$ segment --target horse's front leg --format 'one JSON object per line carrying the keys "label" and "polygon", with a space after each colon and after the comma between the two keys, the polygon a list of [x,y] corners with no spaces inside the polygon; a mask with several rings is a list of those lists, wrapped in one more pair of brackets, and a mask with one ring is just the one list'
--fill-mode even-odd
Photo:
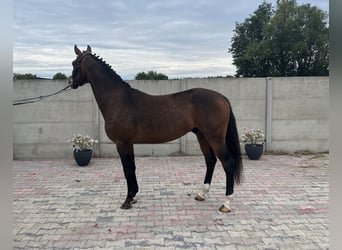
{"label": "horse's front leg", "polygon": [[124,202],[121,206],[121,209],[128,209],[132,207],[132,204],[136,203],[137,201],[135,198],[135,196],[139,190],[138,186],[135,172],[136,168],[134,158],[134,154],[133,145],[131,144],[117,144],[117,149],[122,163],[123,169],[127,184],[127,196]]}

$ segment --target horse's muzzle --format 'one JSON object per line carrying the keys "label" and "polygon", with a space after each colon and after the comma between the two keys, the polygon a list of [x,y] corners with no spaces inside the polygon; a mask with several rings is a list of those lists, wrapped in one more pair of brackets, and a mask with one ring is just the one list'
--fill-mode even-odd
{"label": "horse's muzzle", "polygon": [[69,77],[68,84],[72,89],[77,89],[78,85],[75,85],[73,80],[72,77]]}

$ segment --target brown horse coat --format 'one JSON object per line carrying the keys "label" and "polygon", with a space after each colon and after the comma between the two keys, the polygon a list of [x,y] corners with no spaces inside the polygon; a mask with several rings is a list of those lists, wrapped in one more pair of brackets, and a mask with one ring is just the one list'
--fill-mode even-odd
{"label": "brown horse coat", "polygon": [[[140,143],[161,143],[177,139],[190,131],[195,132],[205,158],[207,169],[204,184],[210,184],[217,158],[221,161],[226,174],[226,195],[233,195],[234,180],[239,182],[242,174],[242,164],[239,140],[235,119],[228,99],[219,93],[208,89],[197,88],[167,95],[150,95],[130,87],[128,83],[124,82],[103,60],[93,55],[89,46],[86,51],[81,52],[76,45],[74,49],[77,57],[73,62],[73,67],[71,87],[75,89],[86,83],[90,83],[95,97],[104,119],[106,135],[115,143],[122,162],[128,188],[127,197],[121,208],[127,209],[136,201],[134,197],[138,191],[138,186],[135,173],[135,168],[133,144]],[[225,213],[231,208],[221,209]]]}

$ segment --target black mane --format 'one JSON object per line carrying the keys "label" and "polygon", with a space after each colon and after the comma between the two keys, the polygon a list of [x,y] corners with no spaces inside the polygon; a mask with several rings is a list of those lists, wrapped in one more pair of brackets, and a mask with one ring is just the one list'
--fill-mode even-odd
{"label": "black mane", "polygon": [[128,87],[132,87],[128,83],[122,80],[121,76],[118,75],[107,62],[103,60],[104,59],[95,54],[92,54],[93,57],[104,66],[107,71],[108,72],[116,79],[120,81],[124,84],[128,86]]}

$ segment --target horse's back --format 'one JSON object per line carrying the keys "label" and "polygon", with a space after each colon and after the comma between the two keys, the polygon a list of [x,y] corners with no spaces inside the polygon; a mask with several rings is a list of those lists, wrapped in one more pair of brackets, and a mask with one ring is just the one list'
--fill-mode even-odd
{"label": "horse's back", "polygon": [[[228,114],[230,111],[230,106],[227,98],[218,92],[213,90],[202,88],[193,88],[191,89],[164,95],[152,95],[136,90],[132,99],[134,111],[137,113],[145,115],[156,115],[165,116],[169,115],[180,116],[179,118],[185,119],[184,115],[188,117],[201,114],[211,116],[207,113],[218,115],[222,112]],[[174,117],[175,120],[178,117]]]}
{"label": "horse's back", "polygon": [[120,118],[121,124],[117,124],[112,128],[108,129],[113,132],[116,131],[116,138],[118,131],[120,135],[131,135],[131,141],[134,143],[160,143],[177,139],[188,132],[196,128],[203,131],[216,130],[225,130],[228,121],[229,109],[225,97],[215,91],[201,88],[195,88],[167,95],[151,95],[132,88],[130,96],[123,110],[124,119]]}

